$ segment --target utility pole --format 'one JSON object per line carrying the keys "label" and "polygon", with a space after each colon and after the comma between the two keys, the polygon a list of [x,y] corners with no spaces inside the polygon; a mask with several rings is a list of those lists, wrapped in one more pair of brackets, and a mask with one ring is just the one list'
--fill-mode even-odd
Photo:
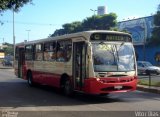
{"label": "utility pole", "polygon": [[28,42],[29,40],[29,32],[32,30],[26,30],[28,33]]}
{"label": "utility pole", "polygon": [[94,12],[94,27],[96,30],[95,19],[95,12],[98,10],[89,9]]}
{"label": "utility pole", "polygon": [[[15,61],[15,28],[14,15],[14,10],[15,10],[13,6],[13,12],[12,10],[13,14],[13,55],[14,53],[13,58],[13,62],[16,62]],[[14,63],[13,64],[14,67]]]}
{"label": "utility pole", "polygon": [[89,9],[94,12],[94,16],[95,16],[95,12],[98,10]]}

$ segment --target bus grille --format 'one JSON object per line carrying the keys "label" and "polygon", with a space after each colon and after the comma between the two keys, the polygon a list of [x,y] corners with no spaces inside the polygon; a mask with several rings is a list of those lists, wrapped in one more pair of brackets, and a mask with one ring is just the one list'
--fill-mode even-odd
{"label": "bus grille", "polygon": [[115,78],[111,79],[106,79],[108,78],[104,79],[100,79],[100,81],[103,83],[117,83],[122,82],[120,83],[130,82],[134,80],[133,78],[123,79],[119,78],[119,81],[117,78],[113,79]]}
{"label": "bus grille", "polygon": [[129,90],[133,88],[130,86],[124,86],[120,89],[117,89],[113,87],[102,88],[101,91],[111,91],[124,90]]}

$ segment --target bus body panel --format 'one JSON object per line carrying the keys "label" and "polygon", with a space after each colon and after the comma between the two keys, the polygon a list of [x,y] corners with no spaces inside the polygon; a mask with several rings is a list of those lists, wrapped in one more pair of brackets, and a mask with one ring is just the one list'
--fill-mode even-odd
{"label": "bus body panel", "polygon": [[32,71],[32,73],[33,81],[36,83],[38,83],[43,85],[47,85],[59,88],[60,86],[60,76],[61,78],[60,74],[47,73],[43,72]]}
{"label": "bus body panel", "polygon": [[60,86],[60,81],[61,75],[65,73],[69,75],[70,77],[72,73],[72,71],[71,63],[69,60],[69,62],[64,64],[60,62],[59,63],[55,62],[51,62],[43,61],[45,62],[38,61],[32,62],[34,61],[26,61],[24,67],[23,65],[24,73],[26,73],[26,74],[23,75],[26,77],[22,78],[27,80],[27,75],[27,71],[31,71],[34,83],[35,82],[41,84],[57,87],[59,88]]}

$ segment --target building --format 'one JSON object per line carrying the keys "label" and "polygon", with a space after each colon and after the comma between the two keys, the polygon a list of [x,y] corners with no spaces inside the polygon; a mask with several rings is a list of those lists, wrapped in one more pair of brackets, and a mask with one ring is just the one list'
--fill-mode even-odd
{"label": "building", "polygon": [[136,45],[142,45],[148,41],[150,40],[147,40],[151,37],[153,28],[154,27],[153,22],[153,16],[147,16],[149,17],[145,17],[134,19],[129,20],[125,21],[122,21],[118,23],[118,28],[121,30],[126,30],[132,34],[133,40],[133,44]]}
{"label": "building", "polygon": [[6,45],[2,45],[4,44],[0,43],[0,49],[3,49],[9,46]]}
{"label": "building", "polygon": [[9,47],[6,45],[2,45],[4,44],[0,43],[0,59],[4,59],[5,55],[4,48]]}
{"label": "building", "polygon": [[97,10],[97,14],[100,15],[102,15],[107,14],[107,10],[105,6],[98,6]]}
{"label": "building", "polygon": [[4,52],[2,44],[0,44],[0,59],[3,59],[5,55]]}
{"label": "building", "polygon": [[151,34],[152,36],[152,31],[154,27],[154,22],[153,24],[154,17],[152,16],[147,16],[149,17],[145,17],[134,19],[129,20],[125,21],[122,21],[118,23],[118,28],[121,30],[125,30],[132,34],[133,42],[137,55],[137,59],[141,61],[141,60],[145,60],[150,62],[155,65],[160,65],[160,43],[159,46],[152,46],[147,44],[150,40]]}

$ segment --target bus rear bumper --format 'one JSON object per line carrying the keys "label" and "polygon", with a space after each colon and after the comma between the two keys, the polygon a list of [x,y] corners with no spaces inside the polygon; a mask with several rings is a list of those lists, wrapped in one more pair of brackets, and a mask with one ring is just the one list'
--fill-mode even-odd
{"label": "bus rear bumper", "polygon": [[85,80],[84,92],[91,94],[103,94],[114,93],[127,92],[136,90],[137,80],[137,78],[133,78],[132,80],[126,80],[129,78],[125,78],[125,80],[123,79],[124,82],[116,82],[116,81],[112,83],[109,83],[105,82],[105,80],[107,81],[106,77],[105,79],[106,80],[102,79],[98,80],[95,78],[90,78]]}

